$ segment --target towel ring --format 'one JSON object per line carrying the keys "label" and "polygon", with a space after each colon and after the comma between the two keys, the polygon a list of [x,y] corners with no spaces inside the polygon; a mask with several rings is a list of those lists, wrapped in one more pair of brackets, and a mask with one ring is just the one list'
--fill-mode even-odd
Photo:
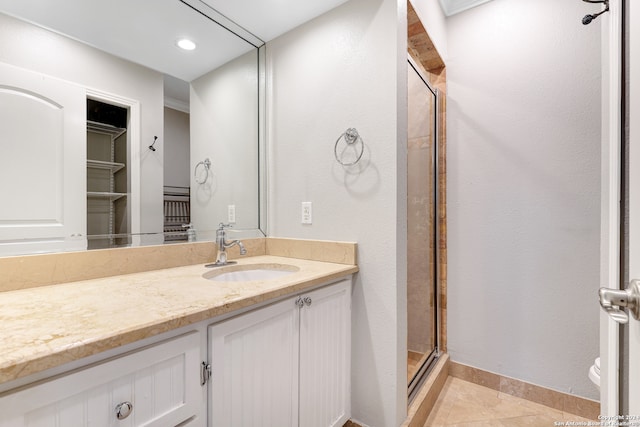
{"label": "towel ring", "polygon": [[[346,166],[350,166],[354,165],[360,161],[364,152],[364,142],[358,132],[355,128],[348,128],[336,141],[334,148],[334,154],[336,159],[341,165]],[[360,147],[359,152],[355,151],[358,153],[354,161],[348,162],[343,161],[338,154],[338,146],[341,140],[344,140],[347,145],[345,149],[349,147],[354,147],[354,150],[357,150],[356,146],[359,141]],[[343,151],[340,153],[344,153],[344,149]]]}
{"label": "towel ring", "polygon": [[[203,184],[207,182],[211,165],[211,162],[209,158],[207,158],[203,161],[201,161],[197,163],[194,169],[194,174],[195,182],[198,184]],[[203,180],[201,182],[198,178],[198,167],[202,165],[203,166],[204,166],[206,174]]]}

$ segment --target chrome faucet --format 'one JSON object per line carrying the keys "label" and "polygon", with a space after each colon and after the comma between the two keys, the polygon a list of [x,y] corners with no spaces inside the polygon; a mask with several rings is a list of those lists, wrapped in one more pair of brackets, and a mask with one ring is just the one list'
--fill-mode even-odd
{"label": "chrome faucet", "polygon": [[212,264],[208,264],[207,267],[220,266],[234,264],[237,262],[233,261],[227,261],[227,256],[226,249],[238,245],[240,249],[240,255],[245,255],[247,252],[243,244],[240,240],[227,241],[225,228],[229,228],[232,226],[229,224],[220,223],[216,233],[217,257],[216,262]]}

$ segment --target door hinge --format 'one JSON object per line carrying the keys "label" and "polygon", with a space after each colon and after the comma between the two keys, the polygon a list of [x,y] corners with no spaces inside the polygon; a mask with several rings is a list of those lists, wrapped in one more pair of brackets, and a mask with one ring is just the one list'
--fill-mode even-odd
{"label": "door hinge", "polygon": [[201,385],[204,386],[212,376],[211,371],[211,365],[203,361],[201,364],[201,372],[200,370],[201,378]]}

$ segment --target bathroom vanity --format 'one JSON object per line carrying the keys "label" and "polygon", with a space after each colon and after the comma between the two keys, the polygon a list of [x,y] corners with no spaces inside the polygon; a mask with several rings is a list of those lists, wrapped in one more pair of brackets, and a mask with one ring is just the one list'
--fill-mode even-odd
{"label": "bathroom vanity", "polygon": [[[218,274],[200,264],[6,292],[0,292],[1,319],[5,333],[0,361],[0,426],[96,425],[101,426],[172,426],[176,425],[211,426],[255,425],[255,420],[278,426],[342,426],[350,417],[351,276],[358,270],[354,262],[346,264],[269,255],[241,258],[235,267],[221,267]],[[288,269],[285,275],[271,279],[242,281],[232,275],[230,281],[215,280],[219,274],[257,269],[265,270]]]}

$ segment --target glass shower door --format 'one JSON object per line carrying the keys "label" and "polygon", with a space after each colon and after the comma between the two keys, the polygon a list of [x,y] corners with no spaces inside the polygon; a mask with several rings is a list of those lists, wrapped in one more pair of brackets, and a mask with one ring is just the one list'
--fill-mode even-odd
{"label": "glass shower door", "polygon": [[437,137],[436,133],[437,113],[437,93],[430,86],[426,78],[410,59],[408,70],[408,195],[407,205],[408,229],[407,243],[408,359],[408,385],[410,397],[438,355],[437,276],[437,217],[436,213],[437,199]]}

